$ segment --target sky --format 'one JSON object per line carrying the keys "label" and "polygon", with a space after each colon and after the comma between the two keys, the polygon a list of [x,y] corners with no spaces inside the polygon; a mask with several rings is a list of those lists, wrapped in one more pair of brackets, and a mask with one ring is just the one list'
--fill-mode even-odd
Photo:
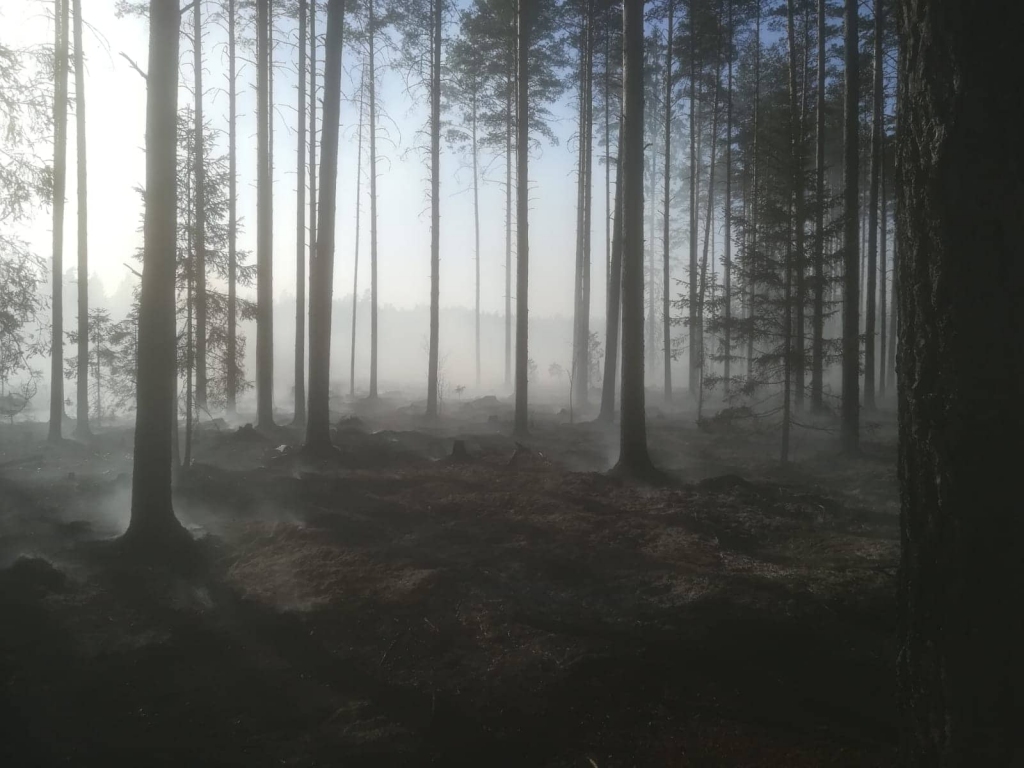
{"label": "sky", "polygon": [[[141,243],[142,200],[136,188],[144,184],[145,81],[120,54],[125,54],[146,69],[149,27],[145,19],[115,17],[115,0],[84,0],[86,71],[90,270],[111,294],[131,274],[125,265]],[[430,252],[429,172],[423,150],[428,103],[423,94],[410,94],[401,75],[386,71],[381,81],[380,102],[386,114],[379,139],[378,194],[380,301],[404,309],[429,302]],[[572,313],[576,202],[573,110],[565,103],[554,108],[559,146],[544,145],[531,154],[530,311],[535,317]],[[295,172],[296,23],[280,19],[274,87],[274,283],[276,296],[295,294]],[[464,158],[442,144],[441,175],[441,305],[471,307],[474,300],[474,249],[471,174]],[[361,61],[356,49],[345,47],[341,137],[336,238],[335,297],[351,295],[355,236],[357,108],[351,102],[359,83]],[[504,160],[484,155],[480,202],[481,238],[481,303],[483,312],[504,312]],[[239,71],[238,136],[240,248],[255,252],[255,69],[246,63]],[[50,3],[0,1],[0,33],[15,45],[46,44],[54,38]],[[227,132],[226,34],[211,24],[204,37],[205,114]],[[73,116],[69,117],[67,206],[65,218],[65,254],[76,253],[75,133]],[[595,169],[593,256],[596,275],[605,258],[603,172]],[[368,290],[368,203],[367,161],[363,160],[360,297]],[[28,239],[44,258],[50,255],[51,214],[42,209],[28,227]],[[181,40],[181,79],[192,79],[191,41]],[[592,316],[604,316],[603,280],[593,280]],[[193,96],[183,88],[179,94],[179,106],[190,103]],[[191,14],[184,15],[183,28],[191,28]],[[207,0],[207,17],[216,8]]]}

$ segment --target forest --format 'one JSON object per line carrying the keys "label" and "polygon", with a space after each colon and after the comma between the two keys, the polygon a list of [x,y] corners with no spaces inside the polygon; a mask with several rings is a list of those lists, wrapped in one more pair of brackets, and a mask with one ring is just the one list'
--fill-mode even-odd
{"label": "forest", "polygon": [[1024,36],[1024,3],[929,0],[0,0],[0,723],[0,763],[13,766],[844,766],[955,768],[1024,765],[1023,505],[1014,478],[1024,453],[1024,77],[1015,46]]}

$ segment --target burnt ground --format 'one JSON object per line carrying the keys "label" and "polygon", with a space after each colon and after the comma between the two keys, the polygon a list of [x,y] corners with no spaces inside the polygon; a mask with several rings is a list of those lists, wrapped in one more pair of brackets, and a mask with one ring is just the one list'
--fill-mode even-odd
{"label": "burnt ground", "polygon": [[[539,417],[527,446],[516,453],[503,404],[486,401],[457,407],[441,425],[425,425],[411,410],[379,408],[339,422],[336,456],[312,462],[290,448],[300,436],[285,429],[270,437],[208,424],[196,435],[195,463],[176,495],[176,509],[199,541],[195,560],[177,569],[134,558],[113,540],[127,521],[131,434],[126,428],[104,431],[91,443],[45,447],[41,425],[0,426],[0,724],[0,764],[14,766],[748,766],[893,766],[896,742],[894,596],[898,543],[894,428],[884,413],[856,459],[838,457],[834,435],[798,431],[795,463],[777,463],[777,435],[733,424],[697,429],[691,414],[651,415],[651,451],[670,481],[652,487],[598,473],[609,465],[616,436],[554,416]],[[454,437],[465,438],[469,461],[446,460]]]}

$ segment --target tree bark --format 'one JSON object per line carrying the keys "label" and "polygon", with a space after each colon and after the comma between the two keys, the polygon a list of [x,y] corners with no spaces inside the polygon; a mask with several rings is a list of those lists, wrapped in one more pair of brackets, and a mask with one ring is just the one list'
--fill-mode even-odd
{"label": "tree bark", "polygon": [[319,186],[317,256],[311,268],[312,277],[310,331],[309,409],[305,445],[308,450],[320,452],[331,449],[329,398],[332,308],[335,246],[335,236],[342,59],[345,5],[343,0],[328,0],[325,52],[323,127],[321,141],[320,179]]}
{"label": "tree bark", "polygon": [[432,0],[432,54],[430,95],[431,103],[431,275],[430,302],[430,329],[428,363],[428,380],[426,416],[436,418],[438,413],[439,322],[440,216],[440,165],[441,59],[443,0]]}
{"label": "tree bark", "polygon": [[811,383],[811,410],[819,413],[823,407],[824,341],[824,232],[825,192],[825,118],[826,46],[826,0],[817,0],[817,74],[816,119],[816,158],[815,162],[816,182],[815,230],[814,251],[814,294]]}
{"label": "tree bark", "polygon": [[226,406],[229,417],[236,414],[236,398],[239,385],[239,374],[237,362],[237,299],[236,295],[237,273],[237,126],[236,39],[235,0],[228,0],[228,57],[229,139],[228,246],[228,275],[226,367]]}
{"label": "tree bark", "polygon": [[55,0],[55,31],[54,144],[52,228],[52,300],[50,405],[48,441],[59,442],[62,438],[62,423],[64,412],[63,331],[63,231],[65,204],[68,84],[69,18],[70,0]]}
{"label": "tree bark", "polygon": [[605,363],[604,367],[601,406],[598,421],[610,424],[614,419],[615,413],[616,377],[620,336],[621,308],[622,250],[622,159],[623,151],[621,129],[618,138],[614,203],[614,213],[606,304]]}
{"label": "tree bark", "polygon": [[135,544],[160,546],[188,536],[174,515],[171,496],[172,448],[172,420],[167,417],[176,409],[176,367],[175,288],[177,204],[176,144],[180,12],[177,0],[149,0],[150,38],[147,78],[146,181],[143,264],[140,299],[137,389],[137,411],[134,446],[131,515],[126,540]]}
{"label": "tree bark", "polygon": [[753,373],[755,350],[754,341],[755,337],[756,317],[759,218],[760,214],[760,160],[759,151],[761,60],[761,0],[755,0],[755,30],[754,97],[752,123],[752,163],[753,169],[751,187],[751,226],[750,251],[748,259],[749,300],[748,317],[750,328],[747,344],[747,373],[750,377]]}
{"label": "tree bark", "polygon": [[362,72],[359,94],[359,117],[357,147],[356,200],[355,223],[355,237],[353,263],[353,280],[351,334],[350,353],[350,397],[355,397],[355,367],[357,336],[358,284],[361,205],[361,179],[363,144],[363,101],[366,91],[366,72],[365,67]]}
{"label": "tree bark", "polygon": [[690,136],[689,159],[690,163],[689,198],[689,302],[688,387],[691,397],[696,397],[700,384],[700,374],[702,341],[699,328],[697,291],[698,275],[698,227],[696,123],[696,82],[697,76],[695,35],[694,0],[689,0],[690,50],[689,128]]}
{"label": "tree bark", "polygon": [[674,0],[669,0],[668,4],[665,77],[664,157],[664,176],[663,209],[662,308],[664,371],[664,397],[666,402],[672,402],[670,304],[670,244],[671,166],[671,154],[673,75]]}
{"label": "tree bark", "polygon": [[724,223],[725,227],[724,282],[724,348],[723,389],[727,399],[729,395],[731,382],[732,334],[732,193],[733,168],[732,164],[733,136],[733,0],[727,0],[727,53],[728,57],[727,88],[725,198]]}
{"label": "tree bark", "polygon": [[195,189],[195,267],[194,271],[195,291],[194,297],[196,322],[195,333],[195,373],[196,379],[195,396],[197,408],[205,408],[207,401],[206,330],[207,324],[206,281],[206,258],[205,243],[206,223],[204,135],[203,117],[202,32],[201,0],[195,0],[193,7],[194,101]]}
{"label": "tree bark", "polygon": [[631,474],[645,474],[653,470],[647,448],[645,411],[644,370],[644,286],[643,282],[644,230],[644,4],[643,0],[623,0],[624,93],[622,178],[623,222],[622,319],[623,325],[620,438],[620,454],[616,470]]}
{"label": "tree bark", "polygon": [[846,0],[844,22],[845,53],[844,184],[843,339],[841,440],[844,452],[853,453],[859,450],[859,278],[858,270],[859,246],[859,67],[858,0]]}
{"label": "tree bark", "polygon": [[899,407],[902,552],[899,585],[899,694],[903,718],[902,766],[938,768],[1022,765],[1024,750],[1020,737],[1024,683],[1024,623],[1019,605],[1024,583],[1020,549],[1024,531],[1020,508],[1020,458],[1024,453],[1024,304],[1020,299],[1024,276],[1024,156],[1019,131],[1024,122],[1019,44],[1024,28],[1024,7],[1008,0],[990,3],[981,14],[977,5],[960,0],[899,2],[901,40],[897,197],[899,254]]}
{"label": "tree bark", "polygon": [[871,144],[871,160],[869,190],[867,284],[865,328],[864,407],[872,410],[875,405],[876,377],[876,343],[877,295],[879,187],[881,174],[884,103],[882,69],[884,18],[882,0],[874,0],[875,26],[873,88],[873,110]]}
{"label": "tree bark", "polygon": [[[89,343],[88,254],[88,203],[85,80],[81,0],[73,0],[76,139],[78,224],[77,250],[78,264],[77,268],[78,322],[77,355],[77,414],[75,436],[82,440],[90,437],[88,378]],[[99,381],[97,377],[97,422],[103,413],[99,408]]]}
{"label": "tree bark", "polygon": [[272,180],[270,139],[271,107],[269,93],[271,75],[269,55],[269,0],[257,0],[257,234],[257,373],[256,378],[257,400],[257,424],[264,429],[273,427],[273,354],[272,217]]}
{"label": "tree bark", "polygon": [[[804,206],[804,182],[803,122],[797,80],[797,70],[798,64],[794,17],[795,13],[794,0],[787,0],[787,23],[789,58],[789,78],[791,150],[793,201],[792,227],[794,248],[792,269],[787,271],[792,275],[794,292],[792,308],[787,297],[787,324],[791,324],[788,316],[792,310],[793,317],[792,330],[792,359],[787,361],[793,370],[795,382],[795,404],[799,407],[803,400],[804,384],[804,330],[803,313],[805,301]],[[783,430],[788,430],[788,419]],[[790,408],[787,397],[786,409]]]}
{"label": "tree bark", "polygon": [[528,168],[529,136],[529,66],[530,34],[532,23],[532,6],[530,0],[518,0],[517,9],[518,30],[517,41],[517,161],[516,177],[517,185],[517,250],[515,399],[514,432],[521,437],[527,436],[529,428],[528,407],[528,375],[529,349],[528,345],[529,245],[528,217],[529,203]]}
{"label": "tree bark", "polygon": [[506,201],[505,276],[505,353],[504,380],[507,387],[512,382],[512,322],[511,295],[512,285],[511,281],[512,269],[512,184],[513,124],[514,119],[513,106],[513,79],[510,73],[507,84],[508,92],[506,108]]}
{"label": "tree bark", "polygon": [[369,121],[370,205],[370,245],[371,267],[371,350],[369,399],[378,398],[378,276],[377,218],[376,121],[377,117],[376,102],[375,44],[376,40],[375,0],[368,0],[368,18],[369,32],[368,36],[369,92]]}
{"label": "tree bark", "polygon": [[472,101],[472,125],[471,129],[473,178],[474,232],[475,299],[475,385],[479,392],[481,385],[481,306],[480,235],[479,194],[479,153],[478,130],[478,85],[474,73]]}
{"label": "tree bark", "polygon": [[305,223],[306,193],[306,91],[306,17],[307,5],[306,0],[299,0],[298,9],[299,40],[298,45],[298,90],[297,113],[298,121],[296,159],[297,187],[296,200],[296,314],[294,368],[294,412],[293,425],[302,427],[306,420],[305,369],[305,291],[306,285],[305,262],[306,238]]}

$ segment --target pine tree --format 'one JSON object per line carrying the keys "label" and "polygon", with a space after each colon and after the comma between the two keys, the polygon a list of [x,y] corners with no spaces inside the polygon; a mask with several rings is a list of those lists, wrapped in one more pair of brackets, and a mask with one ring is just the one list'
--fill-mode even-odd
{"label": "pine tree", "polygon": [[844,21],[845,51],[844,198],[843,334],[842,385],[842,442],[844,451],[851,453],[859,450],[859,278],[858,270],[859,236],[859,51],[857,0],[846,0]]}
{"label": "pine tree", "polygon": [[78,305],[77,331],[78,363],[76,372],[77,382],[77,406],[75,436],[81,439],[88,439],[91,433],[89,419],[89,329],[90,319],[88,295],[88,201],[85,78],[83,43],[83,28],[81,0],[73,0],[73,12],[76,134],[78,225],[78,244],[77,285]]}
{"label": "pine tree", "polygon": [[70,0],[55,0],[54,97],[53,121],[54,133],[52,244],[51,353],[50,402],[48,440],[52,443],[62,440],[62,422],[64,414],[63,324],[63,236],[66,178],[67,111],[68,94],[69,12]]}

